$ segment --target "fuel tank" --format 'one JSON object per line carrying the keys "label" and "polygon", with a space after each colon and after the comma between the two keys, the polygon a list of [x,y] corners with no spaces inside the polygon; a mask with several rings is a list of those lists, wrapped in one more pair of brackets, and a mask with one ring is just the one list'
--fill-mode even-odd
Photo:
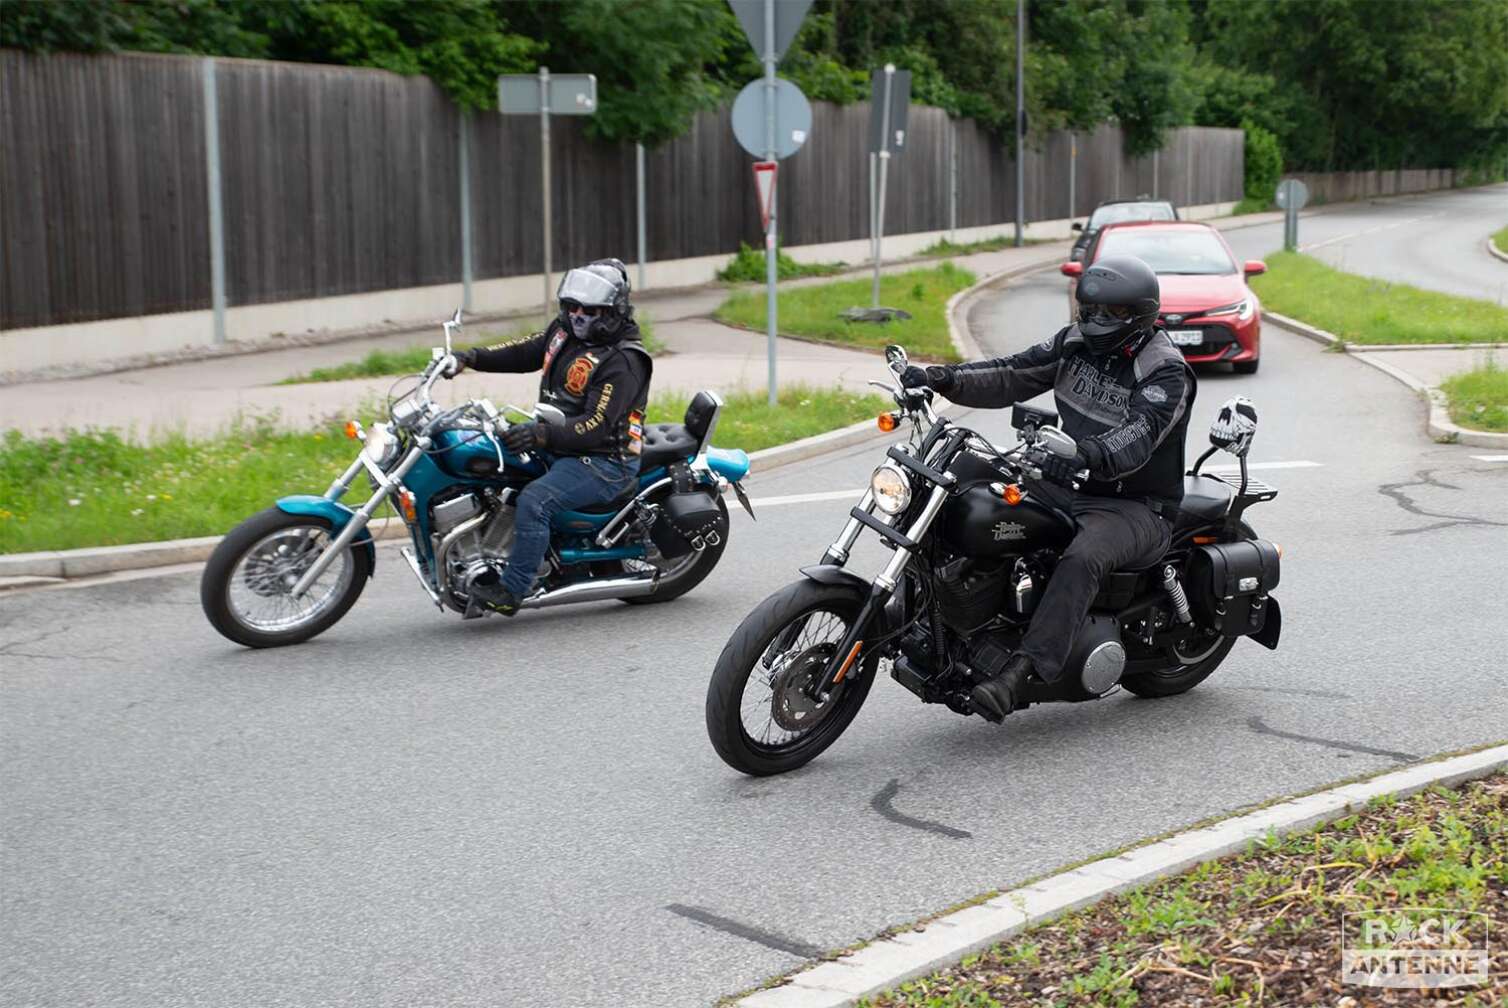
{"label": "fuel tank", "polygon": [[[451,429],[437,432],[431,456],[442,471],[459,479],[476,479],[495,478],[499,470],[498,445],[481,431],[466,429]],[[503,450],[510,475],[537,474],[537,460],[534,466],[521,466],[517,459]]]}
{"label": "fuel tank", "polygon": [[963,555],[981,558],[1027,553],[1044,548],[1064,548],[1072,538],[1073,527],[1070,519],[1030,493],[1016,505],[1008,504],[999,490],[1009,478],[983,459],[972,455],[962,455],[949,467],[965,489],[949,500],[942,515],[944,541]]}

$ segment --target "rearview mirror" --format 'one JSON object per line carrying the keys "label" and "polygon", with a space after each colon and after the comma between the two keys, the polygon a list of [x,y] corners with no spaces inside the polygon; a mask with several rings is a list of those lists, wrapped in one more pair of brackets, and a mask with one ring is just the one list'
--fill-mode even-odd
{"label": "rearview mirror", "polygon": [[1260,260],[1246,260],[1242,269],[1246,277],[1258,275],[1266,272],[1267,268],[1265,262]]}
{"label": "rearview mirror", "polygon": [[1073,438],[1054,426],[1044,426],[1037,433],[1039,443],[1054,456],[1065,459],[1073,459],[1077,453],[1077,444]]}
{"label": "rearview mirror", "polygon": [[548,404],[541,403],[534,406],[534,415],[541,421],[547,424],[563,424],[566,415],[558,407]]}
{"label": "rearview mirror", "polygon": [[909,358],[904,348],[898,345],[890,345],[885,348],[885,357],[892,370],[898,373],[906,368],[909,364]]}
{"label": "rearview mirror", "polygon": [[1081,232],[1084,230],[1084,226],[1082,222],[1075,222],[1071,224],[1071,231],[1077,232]]}
{"label": "rearview mirror", "polygon": [[1072,278],[1076,278],[1081,276],[1083,271],[1083,265],[1079,262],[1065,262],[1060,267],[1060,272],[1065,276]]}

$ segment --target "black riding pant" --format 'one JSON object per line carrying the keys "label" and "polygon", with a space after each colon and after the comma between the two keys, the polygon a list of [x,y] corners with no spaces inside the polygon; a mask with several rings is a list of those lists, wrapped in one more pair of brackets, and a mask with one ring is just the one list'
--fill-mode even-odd
{"label": "black riding pant", "polygon": [[1161,558],[1171,543],[1171,527],[1143,502],[1118,498],[1076,495],[1071,504],[1077,532],[1055,568],[1019,650],[1029,657],[1042,680],[1052,682],[1060,677],[1076,636],[1105,577],[1116,570],[1146,567]]}

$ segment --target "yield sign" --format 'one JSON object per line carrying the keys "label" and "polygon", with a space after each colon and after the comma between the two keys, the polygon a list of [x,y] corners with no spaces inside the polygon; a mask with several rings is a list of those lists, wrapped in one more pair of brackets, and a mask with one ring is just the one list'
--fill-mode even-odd
{"label": "yield sign", "polygon": [[773,161],[761,161],[753,164],[762,228],[768,232],[770,213],[774,196],[778,163]]}

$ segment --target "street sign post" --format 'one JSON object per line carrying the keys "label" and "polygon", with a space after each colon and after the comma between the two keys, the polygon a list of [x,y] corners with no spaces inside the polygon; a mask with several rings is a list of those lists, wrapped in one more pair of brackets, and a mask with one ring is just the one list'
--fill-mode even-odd
{"label": "street sign post", "polygon": [[1285,211],[1284,222],[1284,248],[1289,251],[1296,250],[1298,243],[1298,213],[1307,203],[1309,196],[1308,188],[1302,181],[1295,179],[1285,179],[1279,183],[1275,196],[1275,201],[1279,207]]}
{"label": "street sign post", "polygon": [[[748,152],[770,164],[795,152],[805,143],[811,127],[811,107],[795,84],[775,78],[776,64],[792,42],[811,4],[811,0],[727,0],[764,66],[763,78],[745,87],[735,102],[732,119],[735,136]],[[774,170],[768,173],[770,190],[766,213],[761,213],[765,229],[767,305],[768,402],[773,406],[777,400],[776,349],[777,313],[777,210],[774,198]],[[756,181],[761,177],[756,165]]]}
{"label": "street sign post", "polygon": [[[893,153],[899,154],[904,146],[911,76],[909,71],[899,70],[892,64],[887,64],[883,69],[872,74],[871,118],[870,123],[872,195],[872,257],[874,265],[872,288],[872,308],[880,309],[879,289],[882,258],[882,246],[889,160]],[[877,171],[873,166],[877,159]]]}
{"label": "street sign post", "polygon": [[552,284],[552,235],[549,115],[590,115],[596,112],[597,103],[595,75],[589,74],[565,74],[552,76],[546,67],[541,67],[537,75],[500,75],[497,79],[499,111],[503,114],[539,114],[541,126],[543,268],[543,302],[546,319],[555,313]]}

